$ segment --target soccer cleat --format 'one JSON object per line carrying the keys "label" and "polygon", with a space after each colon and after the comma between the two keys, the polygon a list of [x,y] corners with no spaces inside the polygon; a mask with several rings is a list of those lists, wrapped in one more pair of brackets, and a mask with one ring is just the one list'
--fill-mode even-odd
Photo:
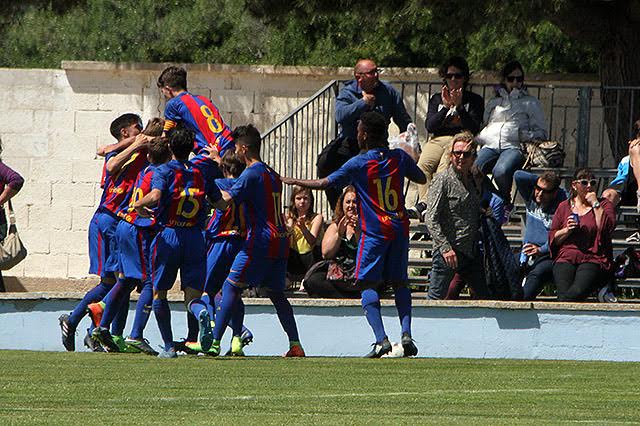
{"label": "soccer cleat", "polygon": [[209,316],[208,311],[203,309],[200,313],[198,318],[199,324],[199,341],[203,352],[207,352],[211,347],[213,339],[211,324],[211,320]]}
{"label": "soccer cleat", "polygon": [[59,317],[59,325],[61,329],[62,343],[67,351],[75,351],[75,335],[76,331],[74,327],[72,327],[69,321],[69,314],[64,314]]}
{"label": "soccer cleat", "polygon": [[245,327],[240,337],[241,338],[243,347],[249,345],[253,340],[253,335],[251,331],[247,328]]}
{"label": "soccer cleat", "polygon": [[153,349],[150,345],[147,339],[142,339],[138,340],[130,337],[125,338],[125,343],[128,348],[136,348],[138,352],[144,353],[148,355],[157,356],[158,352]]}
{"label": "soccer cleat", "polygon": [[373,348],[369,353],[364,356],[366,358],[380,358],[381,356],[391,352],[392,346],[388,339],[385,337],[383,341],[379,343],[372,344]]}
{"label": "soccer cleat", "polygon": [[187,341],[184,343],[185,347],[189,349],[191,354],[192,353],[196,353],[195,354],[204,352],[203,351],[201,345],[199,342],[191,342]]}
{"label": "soccer cleat", "polygon": [[304,351],[301,345],[297,344],[292,346],[291,346],[289,350],[284,354],[284,357],[304,357],[306,356]]}
{"label": "soccer cleat", "polygon": [[84,339],[84,344],[87,348],[93,352],[105,352],[105,351],[102,347],[99,342],[93,339],[89,331],[89,329],[87,329],[87,333]]}
{"label": "soccer cleat", "polygon": [[210,356],[215,357],[220,355],[220,341],[218,340],[212,340],[212,342],[210,348],[205,353]]}
{"label": "soccer cleat", "polygon": [[111,352],[115,353],[119,352],[120,348],[113,339],[108,329],[101,327],[95,327],[92,333],[92,338],[98,341],[107,352]]}
{"label": "soccer cleat", "polygon": [[231,347],[229,351],[226,355],[227,356],[245,356],[244,352],[243,351],[243,347],[245,346],[241,337],[242,336],[233,336],[231,343]]}
{"label": "soccer cleat", "polygon": [[170,348],[169,350],[165,350],[163,349],[157,356],[158,358],[165,359],[177,358],[178,356],[176,352],[175,348]]}
{"label": "soccer cleat", "polygon": [[93,323],[94,327],[99,327],[101,322],[102,317],[104,312],[104,306],[99,302],[89,304],[87,308],[87,312],[91,319]]}
{"label": "soccer cleat", "polygon": [[406,357],[412,356],[416,356],[418,352],[418,350],[413,340],[409,334],[407,333],[403,333],[401,341],[401,344],[403,348],[403,356]]}
{"label": "soccer cleat", "polygon": [[[201,347],[200,346],[198,342],[189,342],[185,340],[180,340],[182,341],[173,341],[176,353],[177,352],[183,352],[187,354],[194,355],[200,352]],[[190,348],[194,345],[192,344],[197,344],[198,349],[199,350],[195,351]]]}
{"label": "soccer cleat", "polygon": [[118,347],[120,353],[140,353],[141,351],[140,349],[134,346],[127,345],[124,336],[112,335],[112,338]]}

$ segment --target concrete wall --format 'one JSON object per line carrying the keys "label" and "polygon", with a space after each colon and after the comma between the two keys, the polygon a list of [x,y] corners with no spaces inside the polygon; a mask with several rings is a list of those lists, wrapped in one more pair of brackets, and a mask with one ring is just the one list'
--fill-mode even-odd
{"label": "concrete wall", "polygon": [[[139,113],[145,119],[162,114],[164,104],[154,83],[164,64],[121,64],[86,62],[65,62],[60,70],[0,69],[0,84],[4,88],[3,101],[0,107],[0,135],[4,144],[3,160],[26,178],[25,187],[15,201],[19,230],[29,253],[27,259],[7,274],[19,277],[84,278],[88,268],[87,245],[87,227],[101,193],[98,184],[102,162],[95,154],[96,148],[113,141],[108,132],[109,123],[118,115],[125,112]],[[331,79],[350,78],[351,68],[203,65],[190,65],[189,70],[189,87],[193,92],[211,97],[231,126],[251,122],[265,130]],[[438,80],[434,69],[388,69],[383,78],[393,80]],[[595,84],[594,78],[587,76],[555,76],[528,76],[540,83],[562,82],[566,83]],[[422,93],[420,99],[406,100],[417,104],[418,122],[423,121],[427,96]],[[493,74],[477,73],[474,78],[477,83],[497,81]]]}
{"label": "concrete wall", "polygon": [[[637,305],[500,302],[434,302],[416,301],[413,310],[413,335],[422,357],[451,358],[495,358],[630,361],[640,361],[640,318]],[[373,337],[358,301],[332,301],[292,300],[302,343],[308,356],[360,356],[367,352]],[[69,312],[77,303],[77,299],[52,299],[40,298],[10,299],[11,295],[0,296],[0,349],[63,351],[57,319],[60,314]],[[248,355],[280,355],[287,350],[287,341],[271,305],[263,299],[248,299],[244,323],[254,332],[255,342],[245,350]],[[387,333],[392,341],[399,341],[400,335],[396,311],[390,300],[384,300],[382,313]],[[174,301],[171,305],[174,336],[178,339],[186,335],[186,318],[184,304]],[[155,347],[161,340],[155,319],[151,318],[144,335]],[[78,329],[76,340],[76,350],[85,350],[82,344],[90,319],[85,318]],[[129,331],[133,320],[134,308],[132,304],[125,333]],[[228,332],[222,350],[228,347]]]}

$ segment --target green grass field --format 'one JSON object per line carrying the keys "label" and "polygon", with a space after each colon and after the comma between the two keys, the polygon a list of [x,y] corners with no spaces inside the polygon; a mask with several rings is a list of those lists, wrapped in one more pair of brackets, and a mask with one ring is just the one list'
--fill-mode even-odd
{"label": "green grass field", "polygon": [[640,424],[639,363],[629,363],[436,359],[387,359],[323,358],[289,359],[267,357],[229,358],[181,357],[175,360],[162,360],[142,355],[0,351],[0,424],[233,424],[237,425],[254,424],[546,424],[573,423],[600,424]]}

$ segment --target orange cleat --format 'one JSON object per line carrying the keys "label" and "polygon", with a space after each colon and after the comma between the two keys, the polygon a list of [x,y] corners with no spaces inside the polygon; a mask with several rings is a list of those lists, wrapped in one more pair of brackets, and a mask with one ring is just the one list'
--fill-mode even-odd
{"label": "orange cleat", "polygon": [[95,327],[99,327],[102,317],[104,310],[103,304],[99,303],[93,303],[89,304],[87,308],[87,312],[89,315]]}
{"label": "orange cleat", "polygon": [[305,353],[303,349],[300,345],[295,345],[290,348],[288,352],[284,354],[284,357],[306,357]]}

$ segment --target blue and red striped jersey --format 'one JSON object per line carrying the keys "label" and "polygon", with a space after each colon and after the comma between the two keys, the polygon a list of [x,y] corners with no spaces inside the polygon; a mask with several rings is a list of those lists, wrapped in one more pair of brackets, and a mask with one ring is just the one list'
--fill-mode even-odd
{"label": "blue and red striped jersey", "polygon": [[289,248],[289,239],[282,208],[282,183],[278,174],[265,164],[261,162],[257,162],[246,168],[229,191],[229,193],[237,205],[244,204],[247,227],[247,240],[246,244],[254,249],[264,250],[266,258],[287,258]]}
{"label": "blue and red striped jersey", "polygon": [[422,173],[413,159],[400,149],[375,148],[360,154],[347,161],[340,169],[328,176],[330,186],[341,188],[351,183],[356,188],[360,226],[365,235],[391,240],[395,239],[397,235],[408,236],[409,222],[405,207],[404,190],[404,178],[408,177],[413,180],[421,177]]}
{"label": "blue and red striped jersey", "polygon": [[155,215],[148,217],[139,216],[137,212],[134,208],[134,204],[141,199],[151,191],[151,183],[154,173],[160,165],[153,164],[149,164],[146,168],[139,173],[133,187],[129,203],[128,208],[119,212],[117,215],[126,221],[139,227],[153,227],[156,223]]}
{"label": "blue and red striped jersey", "polygon": [[[232,200],[226,210],[214,209],[211,217],[208,222],[205,235],[209,238],[224,237],[246,237],[247,231],[245,213],[245,204],[238,205]],[[238,178],[226,178],[224,179],[216,179],[215,183],[220,190],[229,191],[233,186]]]}
{"label": "blue and red striped jersey", "polygon": [[156,219],[158,224],[167,227],[202,227],[208,208],[205,196],[209,196],[214,202],[221,198],[220,191],[214,183],[215,176],[211,175],[211,170],[217,170],[218,167],[209,169],[194,166],[190,161],[173,160],[156,168],[151,181],[151,189],[157,189],[161,191],[161,198],[157,206]]}
{"label": "blue and red striped jersey", "polygon": [[164,114],[165,118],[164,131],[171,130],[180,123],[195,133],[194,153],[197,154],[207,145],[215,147],[222,156],[226,150],[233,145],[233,141],[231,137],[231,130],[223,120],[216,106],[208,99],[202,96],[193,95],[188,92],[182,92],[177,96],[169,100],[166,105]]}
{"label": "blue and red striped jersey", "polygon": [[[146,153],[146,149],[142,149],[134,152],[117,173],[113,174],[106,173],[105,184],[100,206],[103,209],[117,215],[128,208],[133,186],[140,171],[145,168],[148,164]],[[108,155],[107,161],[114,156]]]}

